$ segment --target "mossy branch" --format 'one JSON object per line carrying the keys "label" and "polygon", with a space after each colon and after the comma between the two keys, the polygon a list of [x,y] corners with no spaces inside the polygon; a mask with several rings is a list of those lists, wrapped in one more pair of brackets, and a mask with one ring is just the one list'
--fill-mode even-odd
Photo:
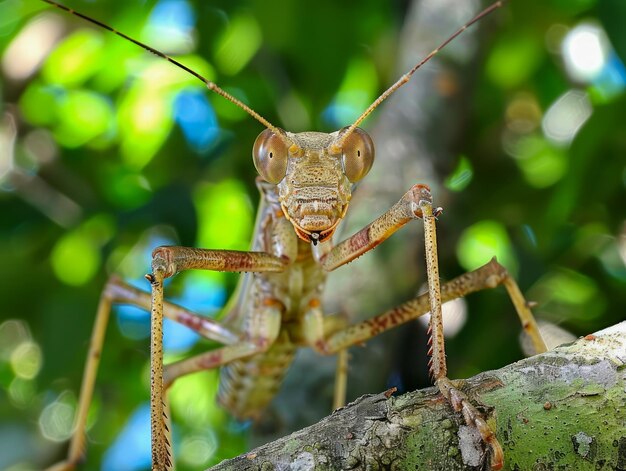
{"label": "mossy branch", "polygon": [[[483,373],[462,383],[463,388],[477,404],[481,404],[505,451],[505,470],[626,470],[626,321],[618,325],[541,355],[526,359],[498,370]],[[364,396],[314,425],[215,466],[211,471],[244,470],[471,470],[488,468],[488,458],[484,456],[480,440],[448,406],[433,387],[395,397],[384,394]]]}

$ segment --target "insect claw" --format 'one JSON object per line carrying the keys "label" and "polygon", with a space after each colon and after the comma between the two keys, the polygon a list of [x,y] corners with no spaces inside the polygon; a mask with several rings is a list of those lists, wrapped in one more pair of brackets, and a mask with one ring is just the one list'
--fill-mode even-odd
{"label": "insect claw", "polygon": [[145,277],[152,285],[155,281],[155,278],[153,274],[146,274]]}

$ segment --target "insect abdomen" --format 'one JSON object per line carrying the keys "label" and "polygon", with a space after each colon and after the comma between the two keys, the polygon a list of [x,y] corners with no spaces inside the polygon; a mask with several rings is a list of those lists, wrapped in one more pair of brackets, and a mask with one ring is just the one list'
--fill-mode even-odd
{"label": "insect abdomen", "polygon": [[287,331],[281,330],[279,336],[267,352],[233,362],[221,368],[219,389],[217,399],[219,403],[235,417],[240,420],[257,419],[276,394],[281,384],[287,370],[293,359],[296,348],[289,337]]}

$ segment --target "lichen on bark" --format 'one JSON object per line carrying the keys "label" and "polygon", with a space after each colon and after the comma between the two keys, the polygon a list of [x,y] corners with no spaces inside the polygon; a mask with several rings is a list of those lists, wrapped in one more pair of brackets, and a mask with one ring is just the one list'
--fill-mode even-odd
{"label": "lichen on bark", "polygon": [[[626,470],[626,321],[613,327],[543,354],[523,360],[495,371],[487,372],[458,383],[485,415],[503,447],[505,455],[505,470]],[[465,425],[459,414],[454,413],[434,387],[394,397],[384,393],[362,397],[314,425],[216,466],[211,470],[308,470],[468,470],[489,469],[489,459],[476,432]]]}

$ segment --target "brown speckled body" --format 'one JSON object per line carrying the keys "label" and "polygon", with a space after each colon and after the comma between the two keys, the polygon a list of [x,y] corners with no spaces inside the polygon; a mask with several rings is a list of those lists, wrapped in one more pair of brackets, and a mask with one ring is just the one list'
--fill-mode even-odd
{"label": "brown speckled body", "polygon": [[302,320],[310,305],[316,303],[320,298],[326,277],[325,273],[313,258],[311,244],[299,239],[282,211],[275,186],[258,180],[258,184],[262,197],[255,229],[256,238],[251,250],[272,253],[284,251],[294,260],[283,273],[247,273],[242,278],[233,302],[229,307],[224,323],[235,331],[251,332],[251,313],[257,311],[265,302],[279,303],[282,314],[280,333],[266,352],[231,362],[221,368],[218,402],[238,419],[254,419],[264,410],[275,395],[298,347],[303,345]]}

